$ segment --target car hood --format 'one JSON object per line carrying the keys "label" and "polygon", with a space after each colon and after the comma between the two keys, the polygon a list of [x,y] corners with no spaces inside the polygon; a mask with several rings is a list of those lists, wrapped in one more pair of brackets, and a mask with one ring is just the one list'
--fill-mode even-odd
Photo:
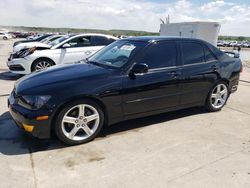
{"label": "car hood", "polygon": [[52,47],[50,45],[39,42],[28,42],[26,43],[22,43],[17,45],[13,47],[13,52],[17,52],[23,49],[31,48],[33,47],[37,47],[48,48],[48,49]]}
{"label": "car hood", "polygon": [[26,92],[30,93],[31,90],[35,88],[41,88],[44,86],[55,86],[55,84],[61,84],[61,83],[65,84],[70,82],[70,83],[81,80],[88,81],[95,80],[101,77],[102,78],[106,77],[116,70],[101,67],[91,64],[81,63],[76,64],[60,65],[59,65],[51,67],[48,69],[43,71],[37,72],[32,73],[23,77],[16,81],[15,85],[15,89],[16,93],[21,95],[26,93]]}

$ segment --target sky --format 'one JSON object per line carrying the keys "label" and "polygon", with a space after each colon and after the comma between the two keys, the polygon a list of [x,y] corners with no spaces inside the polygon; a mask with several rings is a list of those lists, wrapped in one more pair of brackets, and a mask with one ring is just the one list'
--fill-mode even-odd
{"label": "sky", "polygon": [[205,21],[217,21],[222,24],[220,34],[234,36],[250,36],[250,0],[219,0],[215,1],[199,0],[140,0],[0,0],[0,25],[13,26],[30,26],[53,27],[67,27],[78,28],[101,29],[115,29],[138,30],[158,32],[160,25],[160,18],[164,19],[170,14],[170,22]]}

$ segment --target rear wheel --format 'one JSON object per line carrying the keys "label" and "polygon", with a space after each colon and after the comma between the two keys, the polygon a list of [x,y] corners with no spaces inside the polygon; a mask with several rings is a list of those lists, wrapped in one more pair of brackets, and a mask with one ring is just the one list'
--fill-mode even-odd
{"label": "rear wheel", "polygon": [[219,82],[213,87],[209,93],[208,97],[207,98],[206,105],[206,109],[209,111],[213,112],[221,110],[226,103],[227,100],[229,96],[229,93],[227,84],[224,82]]}
{"label": "rear wheel", "polygon": [[7,40],[8,39],[5,35],[3,38],[3,40]]}
{"label": "rear wheel", "polygon": [[33,72],[36,71],[40,71],[48,68],[49,67],[54,65],[54,64],[51,60],[47,59],[39,59],[35,61],[34,61],[32,65],[31,71]]}
{"label": "rear wheel", "polygon": [[102,110],[97,104],[92,101],[88,100],[81,100],[72,103],[66,106],[59,114],[56,123],[55,132],[58,138],[63,142],[69,145],[73,145],[82,144],[90,141],[95,138],[100,131],[103,125],[104,120],[104,116]]}

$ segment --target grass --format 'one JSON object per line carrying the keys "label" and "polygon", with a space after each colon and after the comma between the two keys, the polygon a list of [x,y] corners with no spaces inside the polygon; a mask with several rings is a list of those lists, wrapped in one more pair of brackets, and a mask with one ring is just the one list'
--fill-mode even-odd
{"label": "grass", "polygon": [[16,26],[2,26],[8,30],[13,31],[35,32],[48,33],[98,33],[114,35],[118,35],[137,36],[144,36],[155,35],[159,35],[159,33],[157,32],[137,31],[135,30],[115,30],[117,29],[109,30],[90,29],[66,28],[59,28],[41,27],[34,27]]}

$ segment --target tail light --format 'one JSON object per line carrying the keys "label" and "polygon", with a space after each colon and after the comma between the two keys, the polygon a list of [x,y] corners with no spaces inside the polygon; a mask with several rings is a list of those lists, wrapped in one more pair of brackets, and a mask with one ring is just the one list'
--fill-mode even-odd
{"label": "tail light", "polygon": [[243,71],[243,66],[241,64],[240,73],[244,72]]}

